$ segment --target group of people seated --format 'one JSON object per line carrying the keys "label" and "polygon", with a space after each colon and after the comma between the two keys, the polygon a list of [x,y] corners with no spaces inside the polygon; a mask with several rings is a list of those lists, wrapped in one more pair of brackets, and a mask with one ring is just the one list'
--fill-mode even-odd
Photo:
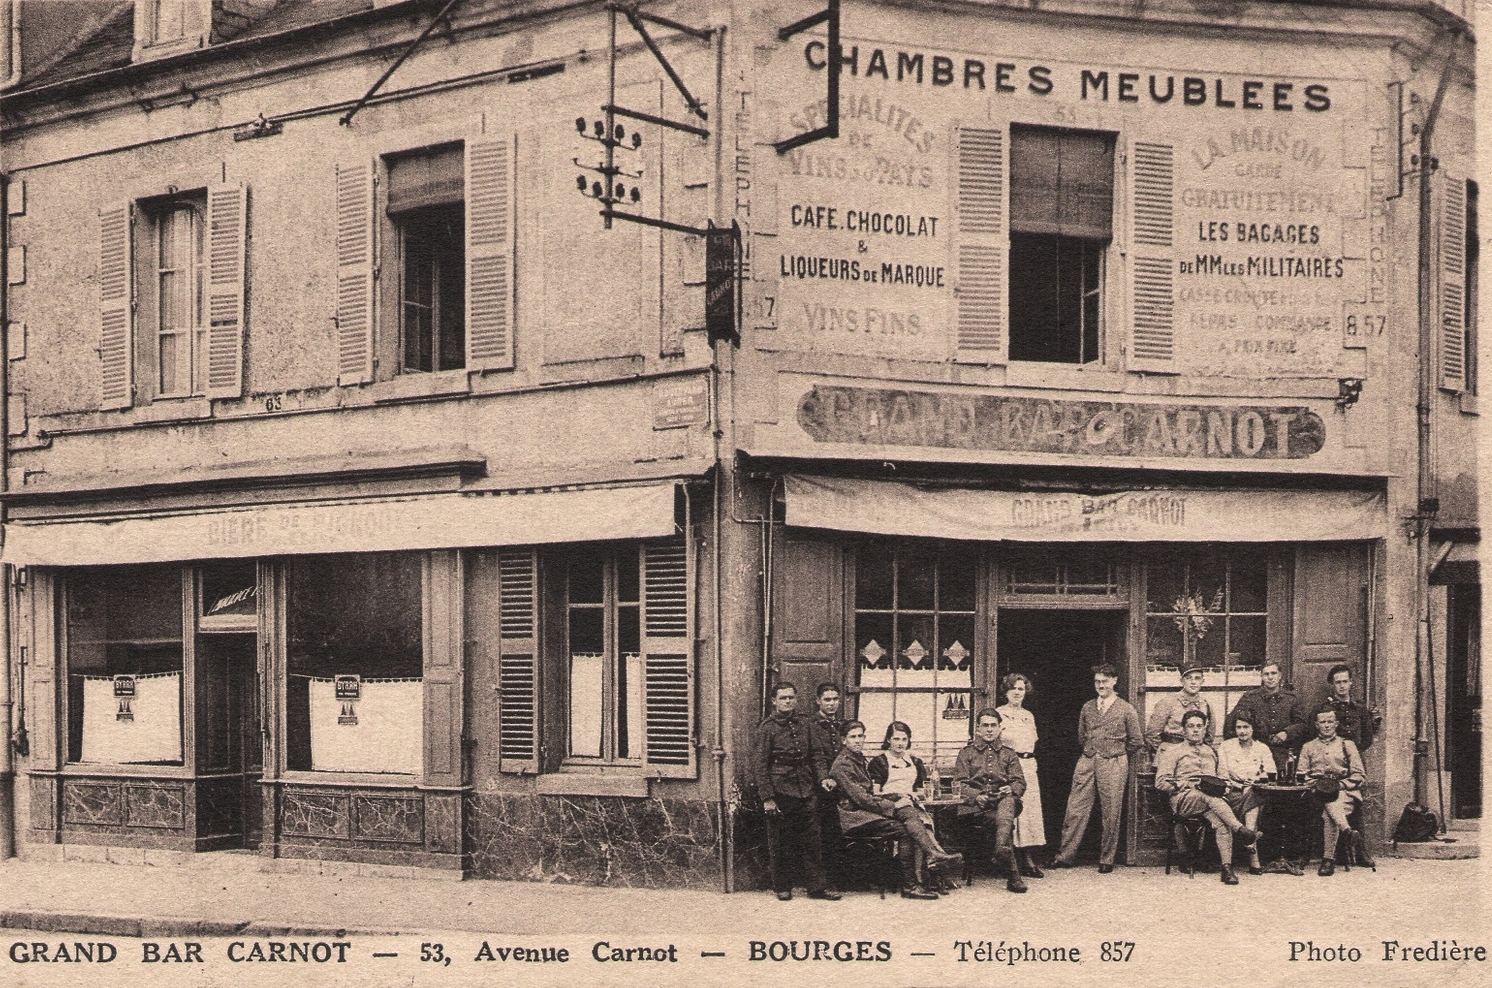
{"label": "group of people seated", "polygon": [[[1338,845],[1345,840],[1349,859],[1371,865],[1361,834],[1351,826],[1349,817],[1360,802],[1365,773],[1361,751],[1373,742],[1373,717],[1367,709],[1351,699],[1351,667],[1339,664],[1328,672],[1330,695],[1308,718],[1296,695],[1282,686],[1279,664],[1271,662],[1262,667],[1261,686],[1243,695],[1226,720],[1226,739],[1214,746],[1210,707],[1199,695],[1204,676],[1200,667],[1182,669],[1182,691],[1158,703],[1148,723],[1147,737],[1155,746],[1155,787],[1167,795],[1175,822],[1174,842],[1185,846],[1185,819],[1204,819],[1213,830],[1222,865],[1221,881],[1232,886],[1239,882],[1232,863],[1235,837],[1248,849],[1250,874],[1262,875],[1258,822],[1264,803],[1260,788],[1268,785],[1306,787],[1319,805],[1322,824],[1322,855],[1318,875],[1334,874]],[[1302,874],[1288,847],[1280,848],[1279,870]],[[1299,820],[1285,820],[1286,826],[1299,825]],[[1297,834],[1296,848],[1305,845]]]}
{"label": "group of people seated", "polygon": [[[800,863],[809,898],[838,900],[846,841],[888,839],[895,842],[904,899],[935,900],[955,887],[948,872],[963,866],[963,855],[946,851],[936,838],[928,802],[939,797],[923,760],[910,754],[911,728],[897,720],[887,726],[879,755],[866,756],[867,725],[857,720],[839,722],[840,692],[834,684],[822,684],[816,693],[817,712],[810,718],[798,717],[796,686],[781,681],[772,693],[774,711],[760,727],[753,766],[755,781],[769,819],[774,890],[781,901],[793,898],[793,867]],[[975,739],[961,751],[953,768],[951,797],[965,826],[983,826],[993,837],[993,861],[1005,874],[1010,892],[1027,891],[1014,846],[1014,828],[1028,785],[1019,754],[1001,742],[1002,714],[988,707],[976,715]],[[1041,871],[1030,861],[1025,874],[1039,878]]]}
{"label": "group of people seated", "polygon": [[[812,715],[798,715],[796,686],[780,681],[772,692],[773,711],[760,726],[751,772],[768,819],[774,891],[781,900],[791,899],[798,864],[810,898],[840,899],[845,841],[888,839],[896,843],[904,898],[932,900],[954,888],[947,871],[963,865],[963,855],[946,851],[935,832],[928,802],[954,807],[964,831],[981,830],[992,837],[992,861],[1011,892],[1027,892],[1026,878],[1044,877],[1035,852],[1046,843],[1035,757],[1036,724],[1023,702],[1032,690],[1030,677],[1014,672],[999,684],[1006,704],[977,711],[972,739],[957,755],[947,796],[931,784],[926,764],[910,753],[912,729],[898,720],[887,725],[880,753],[866,756],[867,726],[859,720],[840,721],[841,690],[831,682],[818,686]],[[1106,664],[1094,668],[1095,698],[1085,703],[1077,728],[1083,752],[1074,774],[1055,867],[1072,867],[1096,801],[1104,823],[1099,872],[1112,872],[1129,758],[1148,747],[1155,753],[1155,788],[1165,794],[1177,824],[1177,847],[1185,846],[1183,820],[1203,819],[1215,833],[1224,884],[1239,884],[1233,865],[1235,842],[1248,850],[1250,874],[1264,873],[1259,844],[1264,785],[1291,786],[1318,801],[1323,828],[1321,876],[1333,875],[1339,843],[1360,863],[1373,864],[1349,818],[1360,801],[1365,774],[1361,752],[1373,742],[1372,713],[1351,698],[1351,667],[1335,666],[1327,676],[1331,695],[1309,717],[1301,700],[1283,685],[1279,664],[1270,661],[1261,670],[1261,686],[1245,693],[1225,720],[1225,738],[1217,743],[1210,705],[1199,695],[1205,674],[1199,667],[1182,670],[1181,691],[1157,703],[1142,735],[1134,708],[1115,694],[1117,670]],[[1281,847],[1276,869],[1303,874],[1289,847]]]}

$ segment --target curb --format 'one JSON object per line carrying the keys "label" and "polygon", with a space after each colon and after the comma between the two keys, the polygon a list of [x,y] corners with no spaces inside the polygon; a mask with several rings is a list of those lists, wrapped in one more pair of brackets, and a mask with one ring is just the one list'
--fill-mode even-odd
{"label": "curb", "polygon": [[199,919],[187,917],[140,917],[18,909],[0,911],[0,928],[152,939],[241,936],[249,938],[299,937],[342,939],[354,936],[387,936],[402,935],[403,931],[386,928],[368,928],[356,929],[246,920],[237,922]]}

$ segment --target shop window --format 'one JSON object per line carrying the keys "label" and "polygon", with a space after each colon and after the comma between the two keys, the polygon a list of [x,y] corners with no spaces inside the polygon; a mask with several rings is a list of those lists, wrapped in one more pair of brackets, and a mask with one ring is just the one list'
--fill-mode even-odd
{"label": "shop window", "polygon": [[913,750],[923,757],[949,761],[970,736],[970,715],[973,707],[972,672],[976,640],[977,557],[965,548],[882,542],[863,544],[855,556],[854,633],[858,718],[867,724],[868,736],[879,740],[891,720],[905,721],[912,729]]}
{"label": "shop window", "polygon": [[1265,661],[1268,588],[1268,556],[1263,550],[1251,548],[1220,548],[1215,546],[1177,552],[1153,559],[1147,567],[1147,666],[1153,671],[1170,671],[1195,662],[1213,670],[1258,669]]}
{"label": "shop window", "polygon": [[296,557],[288,564],[287,601],[286,767],[298,771],[422,774],[423,723],[423,563],[415,553],[372,553],[353,555]]}
{"label": "shop window", "polygon": [[183,579],[180,567],[168,565],[96,568],[70,573],[65,585],[68,742],[69,763],[183,765],[183,687],[186,672],[183,639]]}
{"label": "shop window", "polygon": [[1113,182],[1115,135],[1108,133],[1015,125],[1011,129],[1010,208],[1010,360],[1084,364],[1102,359],[1102,301],[1106,252],[1112,239]]}
{"label": "shop window", "polygon": [[460,369],[465,366],[465,257],[463,145],[455,144],[388,160],[388,213],[397,231],[401,261],[400,310],[401,369],[406,372]]}

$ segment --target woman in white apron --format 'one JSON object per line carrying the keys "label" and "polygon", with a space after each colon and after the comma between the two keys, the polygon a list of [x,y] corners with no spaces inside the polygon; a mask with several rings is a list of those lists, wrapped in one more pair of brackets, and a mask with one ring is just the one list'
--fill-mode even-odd
{"label": "woman in white apron", "polygon": [[1013,842],[1020,873],[1027,877],[1038,878],[1045,877],[1036,858],[1035,849],[1044,847],[1046,843],[1037,761],[1034,754],[1038,733],[1034,716],[1023,706],[1024,700],[1035,692],[1030,679],[1025,673],[1009,673],[1001,680],[1000,691],[1007,702],[997,708],[1003,719],[1002,741],[1019,755],[1027,786],[1022,802],[1023,808],[1015,822]]}

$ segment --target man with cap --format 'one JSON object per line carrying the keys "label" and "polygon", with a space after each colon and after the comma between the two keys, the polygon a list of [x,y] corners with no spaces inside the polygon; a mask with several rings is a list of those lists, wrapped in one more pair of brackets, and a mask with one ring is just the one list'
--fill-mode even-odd
{"label": "man with cap", "polygon": [[1205,679],[1201,664],[1193,662],[1182,667],[1180,679],[1181,687],[1180,693],[1163,696],[1156,704],[1147,722],[1146,741],[1157,757],[1164,748],[1184,742],[1183,719],[1188,712],[1197,711],[1204,717],[1204,743],[1211,745],[1215,743],[1211,706],[1199,693]]}

